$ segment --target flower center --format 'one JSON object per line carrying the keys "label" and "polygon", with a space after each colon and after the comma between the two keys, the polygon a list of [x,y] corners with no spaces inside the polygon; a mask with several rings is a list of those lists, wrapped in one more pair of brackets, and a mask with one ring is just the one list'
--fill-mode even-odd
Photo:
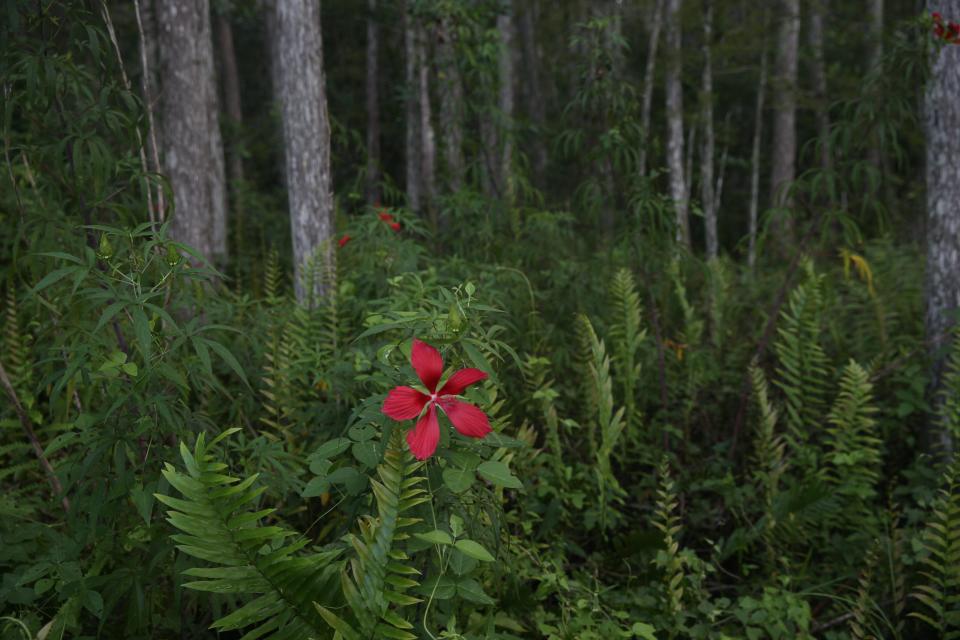
{"label": "flower center", "polygon": [[437,393],[431,393],[430,395],[430,399],[432,402],[436,402],[437,400]]}

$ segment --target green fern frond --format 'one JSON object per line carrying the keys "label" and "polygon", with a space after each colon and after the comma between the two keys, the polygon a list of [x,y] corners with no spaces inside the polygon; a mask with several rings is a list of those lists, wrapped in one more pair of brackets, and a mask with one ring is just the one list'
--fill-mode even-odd
{"label": "green fern frond", "polygon": [[925,581],[916,586],[911,595],[921,606],[920,611],[912,611],[909,615],[923,621],[937,631],[941,637],[950,640],[960,638],[960,463],[954,461],[946,471],[938,499],[926,524],[921,544],[928,554],[919,560],[926,569],[919,574]]}
{"label": "green fern frond", "polygon": [[960,442],[960,332],[955,332],[945,366],[940,401],[937,405],[938,418],[942,429],[947,433],[951,434],[954,442]]}
{"label": "green fern frond", "polygon": [[813,449],[805,446],[811,437],[821,426],[826,400],[828,362],[820,343],[822,303],[821,283],[823,278],[815,273],[811,261],[805,260],[803,266],[807,278],[791,292],[787,307],[782,313],[777,340],[774,347],[779,363],[775,384],[784,394],[785,419],[791,443],[804,467],[816,469],[817,463]]}
{"label": "green fern frond", "polygon": [[612,504],[620,501],[624,493],[613,472],[612,463],[613,452],[624,429],[624,407],[615,408],[609,357],[603,341],[599,339],[589,319],[582,314],[578,319],[578,325],[583,327],[582,331],[589,343],[591,358],[588,364],[589,379],[593,390],[593,396],[596,400],[595,413],[590,419],[591,442],[596,462],[596,473],[598,484],[601,527],[605,529],[610,523]]}
{"label": "green fern frond", "polygon": [[675,258],[668,264],[668,273],[674,286],[674,290],[683,315],[683,329],[680,336],[680,343],[684,344],[689,349],[690,357],[685,358],[683,367],[684,377],[682,391],[684,423],[688,425],[695,406],[697,394],[703,378],[703,368],[695,364],[699,346],[703,335],[704,323],[702,319],[698,317],[694,308],[689,300],[679,260]]}
{"label": "green fern frond", "polygon": [[265,526],[261,523],[274,509],[253,510],[253,506],[265,487],[255,487],[257,474],[243,480],[226,475],[227,464],[216,462],[211,450],[219,441],[239,430],[230,428],[207,445],[204,434],[199,435],[192,452],[181,442],[180,451],[186,474],[167,464],[162,473],[171,486],[182,494],[182,499],[156,493],[157,500],[169,507],[167,521],[182,532],[171,536],[181,552],[215,565],[188,569],[184,574],[198,579],[183,585],[194,590],[254,596],[247,604],[214,622],[210,627],[222,632],[250,628],[242,639],[299,640],[303,638],[328,638],[333,637],[314,607],[315,601],[335,606],[337,592],[335,562],[341,550],[301,553],[310,541],[299,536],[292,542],[286,542],[296,534],[279,526]]}
{"label": "green fern frond", "polygon": [[828,417],[831,426],[827,429],[826,448],[826,480],[835,486],[838,494],[848,497],[846,512],[859,518],[867,511],[873,512],[870,502],[876,497],[876,485],[880,478],[881,455],[880,449],[881,441],[876,432],[876,422],[872,417],[878,409],[873,405],[872,388],[868,373],[852,359],[843,371],[840,384],[840,391]]}
{"label": "green fern frond", "polygon": [[22,328],[19,308],[14,284],[12,279],[7,281],[4,309],[4,323],[3,332],[0,341],[0,357],[15,389],[21,395],[28,392],[31,386],[32,374],[33,367],[30,366],[30,347],[29,336]]}
{"label": "green fern frond", "polygon": [[284,322],[278,309],[264,356],[261,378],[262,387],[260,392],[264,400],[261,404],[264,412],[259,421],[269,428],[269,432],[282,436],[289,441],[293,438],[288,429],[296,403],[297,387],[296,373],[292,363],[302,347],[302,333],[296,317]]}
{"label": "green fern frond", "polygon": [[317,609],[330,626],[346,640],[373,638],[390,638],[398,640],[417,640],[409,630],[414,626],[402,615],[403,608],[418,603],[420,599],[408,594],[408,590],[419,585],[415,578],[420,573],[405,563],[410,558],[397,544],[408,537],[404,529],[421,521],[417,518],[403,515],[416,506],[430,500],[420,485],[425,478],[415,474],[424,463],[414,461],[405,448],[400,430],[394,430],[382,463],[377,469],[379,480],[370,479],[377,509],[377,516],[360,518],[360,534],[350,534],[347,539],[356,554],[341,575],[342,590],[353,616],[353,621],[346,620],[329,608],[318,603]]}
{"label": "green fern frond", "polygon": [[892,600],[892,616],[895,636],[900,639],[905,622],[903,614],[906,609],[907,601],[906,585],[904,565],[904,532],[898,525],[900,514],[899,508],[891,503],[887,511],[887,562],[889,574],[889,590]]}
{"label": "green fern frond", "polygon": [[762,535],[767,550],[768,562],[772,566],[776,555],[774,530],[777,523],[774,511],[774,503],[779,491],[780,479],[786,469],[785,454],[786,445],[782,437],[776,434],[776,426],[778,415],[769,398],[769,388],[764,371],[753,362],[749,371],[753,392],[760,418],[757,424],[754,441],[754,478],[761,489],[764,501],[764,523]]}
{"label": "green fern frond", "polygon": [[876,640],[877,636],[871,633],[870,611],[872,606],[871,590],[873,583],[873,573],[878,562],[879,555],[878,551],[879,541],[877,541],[865,557],[863,569],[858,578],[858,584],[857,595],[851,611],[852,616],[849,627],[852,640]]}
{"label": "green fern frond", "polygon": [[282,288],[283,276],[278,253],[276,248],[272,248],[267,254],[263,272],[263,297],[269,306],[275,306],[281,302],[282,298]]}
{"label": "green fern frond", "polygon": [[561,444],[559,429],[559,418],[555,401],[560,394],[553,388],[553,380],[547,379],[551,362],[547,358],[532,356],[528,356],[522,364],[522,372],[528,388],[528,397],[535,401],[542,415],[545,427],[545,438],[549,453],[550,462],[558,482],[565,477],[563,457],[563,448]]}
{"label": "green fern frond", "polygon": [[613,348],[613,362],[622,390],[623,405],[625,409],[625,428],[628,433],[632,433],[632,428],[638,421],[636,402],[637,388],[640,376],[641,365],[638,361],[640,346],[647,334],[641,329],[642,315],[642,308],[634,279],[629,269],[621,269],[615,274],[611,287],[611,299],[614,319],[610,327],[609,337]]}
{"label": "green fern frond", "polygon": [[[598,339],[597,335],[591,322],[585,314],[578,314],[575,319],[574,326],[576,350],[574,356],[578,371],[587,371],[594,361],[593,350],[593,345]],[[595,384],[588,376],[581,376],[581,394],[584,420],[590,421],[596,414],[599,401]],[[596,434],[591,432],[588,436],[588,441],[591,455],[594,455],[597,449]]]}
{"label": "green fern frond", "polygon": [[683,561],[681,557],[679,539],[683,530],[680,519],[677,515],[678,503],[675,488],[670,472],[669,460],[664,456],[658,468],[659,486],[652,525],[663,534],[664,549],[658,553],[655,563],[664,571],[664,592],[668,611],[675,619],[682,614],[684,607],[683,603],[685,575]]}
{"label": "green fern frond", "polygon": [[722,336],[725,332],[725,325],[724,304],[730,295],[729,290],[731,277],[727,263],[719,259],[715,259],[707,261],[708,297],[709,335],[714,347],[720,348]]}

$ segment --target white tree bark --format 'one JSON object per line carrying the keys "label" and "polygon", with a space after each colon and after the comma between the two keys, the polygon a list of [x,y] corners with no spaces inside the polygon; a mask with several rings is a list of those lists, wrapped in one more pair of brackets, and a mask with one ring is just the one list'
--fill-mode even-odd
{"label": "white tree bark", "polygon": [[[192,246],[208,260],[213,261],[217,252],[214,233],[214,212],[217,202],[223,203],[223,194],[215,195],[212,188],[216,185],[217,155],[222,173],[223,163],[217,114],[209,106],[216,103],[208,0],[167,0],[156,4],[160,65],[163,166],[172,187],[175,211],[169,230],[171,238]],[[222,177],[218,185],[223,188]]]}
{"label": "white tree bark", "polygon": [[[869,69],[874,73],[883,74],[882,68],[884,47],[884,0],[870,0],[869,5],[870,38],[869,63]],[[882,179],[886,167],[886,163],[883,157],[879,137],[875,132],[868,151],[870,163],[881,172],[881,179],[888,194],[890,193],[890,187],[888,181]]]}
{"label": "white tree bark", "polygon": [[432,116],[429,87],[429,73],[430,69],[427,52],[425,31],[423,27],[419,26],[416,31],[416,36],[418,88],[418,98],[420,118],[420,141],[421,177],[423,189],[424,204],[434,231],[437,228],[436,194],[436,152],[435,133],[432,121]]}
{"label": "white tree bark", "polygon": [[463,128],[464,109],[463,88],[456,56],[455,26],[449,16],[443,16],[439,22],[436,31],[438,54],[441,140],[447,189],[451,192],[456,192],[462,188],[464,180]]}
{"label": "white tree bark", "polygon": [[[927,218],[926,332],[932,346],[931,390],[934,410],[943,402],[940,394],[945,348],[951,341],[943,337],[956,323],[956,314],[960,306],[960,139],[957,135],[960,126],[960,46],[945,46],[935,51],[925,97]],[[926,437],[928,449],[950,456],[954,447],[950,432],[934,424]],[[960,0],[928,0],[928,10],[951,18],[960,17]]]}
{"label": "white tree bark", "polygon": [[701,114],[704,137],[700,160],[701,196],[704,216],[707,259],[715,259],[718,253],[717,210],[714,189],[714,169],[715,137],[713,107],[712,35],[713,25],[713,0],[704,0],[703,29],[704,43],[703,47],[704,57],[701,92],[702,107]]}
{"label": "white tree bark", "polygon": [[755,108],[754,130],[752,139],[749,214],[748,264],[752,270],[756,261],[756,243],[758,227],[758,217],[760,182],[760,157],[764,119],[763,114],[766,90],[767,90],[768,58],[766,38],[763,39],[762,50]]}
{"label": "white tree bark", "polygon": [[277,0],[275,7],[277,42],[274,49],[278,54],[279,89],[283,127],[288,195],[295,270],[295,291],[299,302],[310,305],[331,286],[334,256],[330,242],[333,231],[333,202],[330,167],[330,131],[325,89],[319,0]]}
{"label": "white tree bark", "polygon": [[[221,66],[221,72],[225,111],[227,117],[234,128],[242,125],[243,119],[239,77],[232,27],[228,14],[217,13],[217,32]],[[237,182],[242,180],[244,175],[242,157],[235,143],[228,154],[228,177],[231,185],[235,187]],[[237,202],[232,202],[233,208],[237,208]],[[237,200],[233,190],[234,200]]]}
{"label": "white tree bark", "polygon": [[367,150],[366,181],[366,200],[368,204],[372,205],[380,201],[380,125],[379,102],[379,27],[377,19],[377,0],[368,0],[368,9],[366,37],[366,107],[367,123],[366,140]]}
{"label": "white tree bark", "polygon": [[420,150],[421,138],[420,131],[419,84],[415,18],[411,13],[409,3],[405,0],[403,4],[403,16],[405,67],[405,171],[407,204],[412,211],[419,212],[421,208],[421,165]]}
{"label": "white tree bark", "polygon": [[870,0],[869,8],[870,22],[870,68],[875,68],[881,64],[884,50],[884,0]]}
{"label": "white tree bark", "polygon": [[785,253],[793,242],[792,198],[788,194],[796,176],[796,94],[798,63],[799,25],[799,0],[780,0],[779,23],[775,64],[773,138],[771,176],[772,204],[780,210],[770,228],[781,253]]}
{"label": "white tree bark", "polygon": [[224,150],[219,120],[220,105],[217,87],[211,18],[210,10],[203,12],[201,44],[204,49],[202,58],[204,65],[203,73],[210,83],[209,88],[205,91],[208,130],[209,158],[210,163],[206,173],[209,185],[211,212],[211,242],[213,259],[219,264],[225,263],[228,251],[227,238],[227,199]]}
{"label": "white tree bark", "polygon": [[535,184],[540,188],[544,187],[547,173],[548,155],[545,141],[546,111],[540,75],[541,53],[537,38],[536,25],[538,24],[540,7],[539,0],[528,0],[519,15],[520,37],[522,43],[525,92],[523,94],[525,98],[527,115],[534,127],[534,134],[531,139],[533,176]]}
{"label": "white tree bark", "polygon": [[497,26],[501,39],[498,63],[499,87],[498,106],[501,124],[499,128],[500,150],[497,172],[498,187],[507,204],[513,202],[512,167],[513,144],[514,88],[514,45],[513,0],[500,0],[503,11],[497,18]]}
{"label": "white tree bark", "polygon": [[829,98],[825,66],[824,47],[824,15],[827,11],[829,0],[812,0],[810,4],[808,36],[811,53],[811,71],[813,83],[814,95],[816,101],[815,112],[817,125],[819,154],[821,167],[827,170],[831,170],[833,165],[830,144],[830,121],[828,109],[828,102]]}
{"label": "white tree bark", "polygon": [[676,239],[679,244],[689,247],[690,243],[687,191],[684,168],[684,149],[681,42],[679,15],[681,0],[666,0],[665,11],[667,50],[666,86],[667,142],[667,164],[669,173],[670,195],[674,205],[676,220]]}
{"label": "white tree bark", "polygon": [[650,29],[645,67],[641,112],[642,145],[639,153],[638,167],[640,176],[645,176],[647,172],[648,149],[652,139],[650,134],[651,109],[656,67],[656,60],[659,43],[664,11],[664,0],[655,0],[650,22]]}

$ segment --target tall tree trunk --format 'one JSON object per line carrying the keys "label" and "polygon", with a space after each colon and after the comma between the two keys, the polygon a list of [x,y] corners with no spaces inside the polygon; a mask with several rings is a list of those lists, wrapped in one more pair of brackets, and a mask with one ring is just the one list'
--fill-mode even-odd
{"label": "tall tree trunk", "polygon": [[[956,99],[960,92],[960,46],[947,46],[934,49],[934,59],[925,97],[927,219],[926,333],[932,344],[931,399],[936,413],[942,402],[941,391],[945,348],[951,341],[944,336],[955,326],[955,315],[960,305],[960,178],[960,140],[955,133],[960,130],[960,102]],[[954,447],[951,435],[940,423],[929,426],[925,444],[932,452],[948,456],[952,455]],[[951,17],[960,16],[960,0],[928,0],[928,10]]]}
{"label": "tall tree trunk", "polygon": [[331,246],[334,213],[330,165],[330,130],[325,89],[319,0],[276,0],[276,23],[279,81],[275,84],[279,87],[286,163],[286,171],[295,275],[295,289],[298,301],[311,307],[332,285],[334,255]]}
{"label": "tall tree trunk", "polygon": [[[884,33],[884,0],[870,0],[869,5],[870,22],[869,31],[870,35],[869,68],[870,72],[880,74],[884,73],[882,68],[884,47],[883,39]],[[889,181],[882,179],[886,171],[886,162],[882,152],[879,136],[875,131],[868,150],[869,161],[881,174],[881,182],[888,197],[888,202],[892,195],[892,188]]]}
{"label": "tall tree trunk", "polygon": [[380,152],[380,123],[378,83],[379,69],[378,51],[379,47],[379,25],[377,19],[377,0],[368,0],[366,56],[366,104],[367,126],[366,136],[367,150],[366,183],[366,200],[368,204],[372,205],[380,201],[380,167],[381,163]]}
{"label": "tall tree trunk", "polygon": [[702,109],[701,115],[704,137],[701,152],[701,196],[704,215],[706,248],[708,260],[717,258],[718,252],[717,214],[714,189],[714,166],[715,138],[713,108],[712,34],[713,24],[713,0],[704,0],[703,30],[704,40],[704,64],[701,89]]}
{"label": "tall tree trunk", "polygon": [[[269,63],[270,77],[270,83],[273,100],[272,109],[278,106],[281,93],[280,80],[281,73],[279,68],[281,55],[280,48],[280,37],[278,33],[277,16],[274,6],[275,0],[256,0],[256,5],[262,19],[263,33],[266,44],[266,50]],[[283,154],[275,154],[275,169],[285,190],[287,187],[286,160]],[[266,238],[261,234],[261,241],[265,245],[261,248],[264,258],[269,250],[265,244]]]}
{"label": "tall tree trunk", "polygon": [[870,53],[869,64],[871,69],[881,66],[884,49],[883,34],[884,36],[884,0],[870,0],[869,6],[870,24]]}
{"label": "tall tree trunk", "polygon": [[[204,0],[167,0],[156,4],[162,89],[161,108],[165,173],[171,182],[176,210],[168,231],[173,239],[192,246],[208,260],[213,261],[219,252],[214,231],[214,209],[218,201],[223,204],[223,194],[215,195],[213,190],[217,184],[217,147],[220,143],[219,126],[216,110],[210,107],[216,103],[208,2]],[[219,148],[219,169],[223,169],[222,144]],[[224,185],[221,177],[219,184],[221,191]]]}
{"label": "tall tree trunk", "polygon": [[222,88],[225,111],[232,132],[227,159],[227,173],[234,225],[238,225],[242,215],[239,192],[239,186],[244,178],[243,159],[238,137],[243,120],[239,76],[232,27],[229,16],[224,13],[217,13],[216,29],[220,55]]}
{"label": "tall tree trunk", "polygon": [[674,205],[676,220],[676,239],[679,244],[690,247],[687,190],[684,172],[684,150],[681,40],[679,17],[681,0],[666,0],[665,11],[667,49],[666,88],[666,109],[668,125],[667,138],[667,164],[669,173],[670,195]]}
{"label": "tall tree trunk", "polygon": [[529,0],[523,4],[523,9],[519,14],[519,24],[523,55],[523,67],[526,73],[524,94],[526,105],[526,112],[533,126],[532,146],[531,150],[533,177],[534,184],[541,189],[545,187],[548,157],[545,140],[546,136],[545,131],[546,121],[545,104],[540,76],[541,55],[536,36],[536,28],[539,18],[540,5],[539,0]]}
{"label": "tall tree trunk", "polygon": [[205,93],[208,130],[207,140],[209,147],[209,165],[206,173],[209,186],[211,213],[211,242],[213,259],[219,264],[225,263],[228,254],[227,231],[227,199],[224,150],[219,120],[220,105],[217,87],[211,18],[209,9],[203,13],[201,44],[203,50],[202,61],[204,66],[203,75],[209,79],[209,85]]}
{"label": "tall tree trunk", "polygon": [[420,140],[421,175],[424,203],[429,219],[434,231],[438,228],[436,195],[435,156],[435,135],[432,119],[429,85],[429,75],[430,67],[428,61],[426,35],[424,27],[419,26],[416,31],[418,90],[421,142]]}
{"label": "tall tree trunk", "polygon": [[[689,204],[693,190],[694,176],[693,170],[696,147],[696,139],[698,128],[698,124],[695,120],[688,128],[685,156],[685,170],[684,168],[685,183],[684,200]],[[687,235],[689,236],[689,221]]]}
{"label": "tall tree trunk", "polygon": [[752,270],[756,261],[756,241],[758,229],[758,216],[760,185],[760,157],[764,117],[764,105],[767,86],[768,63],[767,40],[763,38],[762,50],[755,108],[754,128],[752,141],[749,216],[748,265]]}
{"label": "tall tree trunk", "polygon": [[[156,12],[152,0],[134,0],[134,8],[140,40],[139,50],[141,74],[141,88],[143,95],[148,129],[147,134],[149,165],[151,170],[159,174],[163,169],[160,159],[160,143],[162,136],[159,130],[159,119],[154,117],[157,107],[159,80],[157,73],[160,68]],[[149,218],[162,223],[166,215],[166,200],[163,188],[158,186],[156,193],[155,212]]]}
{"label": "tall tree trunk", "polygon": [[501,40],[498,65],[499,84],[498,107],[501,120],[499,159],[497,170],[497,179],[500,192],[508,204],[512,204],[513,200],[512,158],[513,144],[514,86],[513,87],[514,68],[513,0],[502,0],[503,13],[497,16],[497,25]]}
{"label": "tall tree trunk", "polygon": [[779,210],[771,225],[771,230],[779,252],[785,255],[793,241],[794,231],[793,214],[790,210],[793,204],[789,191],[795,179],[796,165],[796,93],[798,62],[799,24],[799,0],[780,0],[780,21],[775,62],[773,138],[771,177],[772,204]]}
{"label": "tall tree trunk", "polygon": [[828,7],[829,0],[814,0],[810,3],[808,36],[811,52],[811,69],[816,106],[815,110],[818,136],[818,144],[821,168],[830,171],[833,166],[830,139],[830,121],[828,107],[828,92],[824,53],[824,15]]}
{"label": "tall tree trunk", "polygon": [[449,16],[443,16],[439,22],[436,31],[438,51],[441,140],[445,167],[446,185],[449,192],[459,191],[464,185],[463,127],[464,110],[463,88],[456,55],[455,26]]}
{"label": "tall tree trunk", "polygon": [[641,115],[642,140],[638,164],[640,176],[645,176],[647,172],[647,165],[648,149],[651,143],[650,128],[652,100],[656,66],[656,59],[659,42],[664,10],[664,0],[655,0],[655,2],[650,21],[650,30],[644,76]]}
{"label": "tall tree trunk", "polygon": [[[613,242],[616,225],[616,213],[619,208],[618,195],[613,158],[608,152],[601,166],[601,173],[607,196],[602,206],[601,217],[601,230],[605,240],[609,242]],[[624,69],[624,57],[621,45],[622,39],[622,6],[617,2],[609,4],[607,16],[608,26],[605,33],[605,46],[610,53],[611,61],[611,67],[610,72],[613,78],[622,78]],[[616,124],[608,121],[604,123],[604,127],[612,127]]]}
{"label": "tall tree trunk", "polygon": [[418,105],[419,91],[418,62],[417,58],[418,48],[416,44],[416,18],[412,15],[409,1],[405,0],[403,4],[403,15],[405,66],[405,161],[406,192],[408,208],[418,213],[421,208],[420,110]]}

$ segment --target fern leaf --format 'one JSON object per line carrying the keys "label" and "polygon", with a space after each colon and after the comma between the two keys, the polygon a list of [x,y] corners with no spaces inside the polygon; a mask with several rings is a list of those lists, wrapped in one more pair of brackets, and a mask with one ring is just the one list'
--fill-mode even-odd
{"label": "fern leaf", "polygon": [[403,608],[421,601],[405,592],[419,584],[411,576],[419,575],[407,565],[400,565],[400,571],[393,560],[403,560],[407,557],[396,544],[407,537],[403,529],[419,522],[418,518],[406,517],[402,515],[430,498],[417,486],[424,478],[414,475],[423,463],[414,461],[405,448],[400,430],[395,430],[391,438],[382,463],[377,469],[378,480],[370,480],[378,516],[361,518],[359,525],[359,534],[351,534],[346,538],[356,554],[341,576],[342,589],[354,618],[349,622],[323,605],[316,607],[328,625],[346,638],[360,638],[381,637],[402,640],[416,640],[416,636],[406,630],[412,627],[401,614]]}
{"label": "fern leaf", "polygon": [[[178,498],[157,493],[157,499],[170,508],[166,519],[181,532],[172,536],[181,552],[215,565],[188,569],[184,574],[197,579],[183,585],[194,590],[254,596],[247,604],[214,622],[212,628],[223,631],[251,628],[243,638],[268,638],[272,640],[292,640],[305,637],[328,638],[332,636],[314,606],[313,602],[337,603],[335,562],[340,550],[301,553],[309,543],[304,537],[286,543],[295,533],[278,526],[264,526],[258,523],[273,510],[252,511],[251,507],[265,488],[255,486],[257,475],[241,480],[226,474],[226,464],[215,462],[203,434],[199,434],[193,452],[181,443],[181,455],[186,474],[167,464],[162,472],[167,481],[184,497]],[[235,430],[228,430],[210,446]]]}
{"label": "fern leaf", "polygon": [[918,611],[912,611],[908,615],[922,621],[937,631],[944,638],[960,638],[960,463],[955,461],[946,471],[937,502],[926,525],[921,544],[928,554],[919,561],[929,570],[919,572],[925,583],[917,585],[910,596],[923,607]]}

